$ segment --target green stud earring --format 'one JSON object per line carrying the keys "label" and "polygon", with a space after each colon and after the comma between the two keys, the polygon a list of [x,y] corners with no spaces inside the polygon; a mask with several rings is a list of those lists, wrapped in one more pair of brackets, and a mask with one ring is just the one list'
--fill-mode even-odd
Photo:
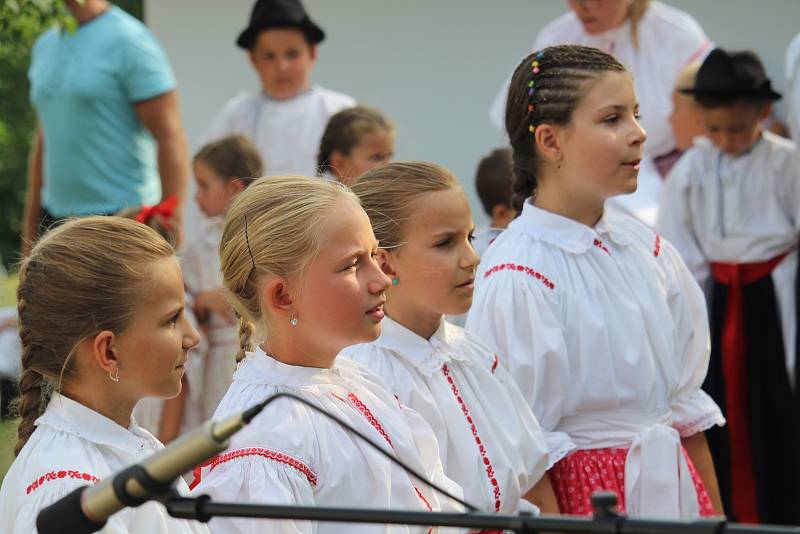
{"label": "green stud earring", "polygon": [[395,286],[399,284],[399,278],[395,277],[392,280],[392,285],[396,285]]}

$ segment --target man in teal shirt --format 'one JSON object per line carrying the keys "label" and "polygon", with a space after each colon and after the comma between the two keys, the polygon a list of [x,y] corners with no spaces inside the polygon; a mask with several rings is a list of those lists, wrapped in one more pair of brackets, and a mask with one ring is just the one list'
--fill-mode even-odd
{"label": "man in teal shirt", "polygon": [[153,35],[141,22],[104,0],[66,1],[79,26],[73,34],[54,27],[40,36],[34,46],[29,74],[31,85],[30,97],[40,120],[31,158],[22,251],[27,252],[36,235],[39,222],[49,223],[66,217],[114,213],[125,208],[157,203],[161,199],[174,194],[183,200],[187,183],[188,164],[186,143],[179,115],[175,79],[165,54]]}

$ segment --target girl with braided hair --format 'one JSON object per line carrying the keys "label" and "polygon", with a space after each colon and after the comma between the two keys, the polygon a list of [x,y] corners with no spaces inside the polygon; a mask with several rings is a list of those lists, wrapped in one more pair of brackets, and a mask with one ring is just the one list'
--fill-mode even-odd
{"label": "girl with braided hair", "polygon": [[498,350],[541,424],[554,466],[548,471],[562,514],[590,514],[589,495],[598,488],[616,492],[623,510],[636,516],[689,518],[721,512],[717,483],[703,431],[725,423],[718,406],[701,389],[709,361],[709,330],[703,294],[673,247],[638,221],[605,205],[609,197],[635,191],[646,135],[638,121],[638,104],[630,75],[616,59],[598,49],[572,45],[547,48],[526,57],[513,73],[505,120],[513,154],[515,206],[521,214],[484,254],[476,278],[477,285],[466,327]]}
{"label": "girl with braided hair", "polygon": [[[182,274],[172,248],[155,230],[135,221],[117,217],[90,217],[66,222],[41,237],[21,266],[17,297],[22,355],[19,439],[15,449],[16,457],[0,488],[0,514],[5,532],[34,533],[37,512],[80,486],[95,483],[163,448],[162,444],[148,432],[138,426],[131,415],[136,403],[144,397],[170,398],[179,394],[189,349],[198,344],[199,336],[183,316],[184,296]],[[205,533],[209,530],[199,523],[172,519],[161,505],[152,501],[137,508],[127,508],[109,519],[103,532]],[[189,490],[181,480],[175,488],[181,493]]]}
{"label": "girl with braided hair", "polygon": [[[226,216],[219,250],[224,284],[241,318],[239,362],[231,384],[214,415],[221,418],[280,393],[290,393],[341,418],[388,452],[455,496],[461,496],[461,488],[445,476],[435,435],[420,414],[402,405],[367,368],[337,356],[347,346],[376,339],[380,333],[386,290],[391,283],[376,261],[378,245],[367,216],[356,195],[337,182],[301,176],[272,176],[258,180],[234,199]],[[195,491],[221,501],[330,506],[410,509],[418,511],[451,510],[448,499],[416,479],[333,420],[295,399],[278,399],[232,439],[230,449],[195,471]],[[274,532],[311,533],[424,533],[430,529],[421,527],[285,521],[271,525]],[[213,519],[210,526],[215,533],[261,533],[264,523],[248,519]]]}

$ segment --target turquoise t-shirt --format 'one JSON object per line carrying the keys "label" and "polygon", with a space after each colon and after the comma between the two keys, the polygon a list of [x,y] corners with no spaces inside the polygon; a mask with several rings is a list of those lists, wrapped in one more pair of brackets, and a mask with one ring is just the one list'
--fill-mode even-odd
{"label": "turquoise t-shirt", "polygon": [[42,193],[42,206],[55,217],[115,212],[124,208],[156,203],[161,195],[156,146],[153,138],[138,120],[132,104],[167,93],[175,88],[175,79],[165,54],[153,35],[141,22],[115,6],[70,34],[53,27],[41,35],[34,46],[28,75],[31,83],[30,98],[38,114],[44,141],[44,183]]}

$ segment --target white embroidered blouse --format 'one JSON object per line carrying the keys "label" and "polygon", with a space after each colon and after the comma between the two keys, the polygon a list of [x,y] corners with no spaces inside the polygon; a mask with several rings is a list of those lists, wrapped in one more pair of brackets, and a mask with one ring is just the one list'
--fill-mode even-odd
{"label": "white embroidered blouse", "polygon": [[492,351],[463,329],[443,321],[429,341],[421,337],[387,317],[382,321],[382,334],[375,342],[348,347],[342,354],[362,364],[380,377],[403,403],[421,414],[436,432],[446,475],[462,486],[466,500],[479,506],[483,511],[509,514],[528,507],[527,501],[520,504],[520,499],[540,480],[548,466],[547,446],[541,429],[518,388]]}
{"label": "white embroidered blouse", "polygon": [[[680,439],[725,422],[717,405],[700,388],[706,374],[709,355],[709,334],[704,297],[672,245],[632,218],[609,207],[594,228],[543,210],[526,202],[522,213],[486,252],[479,267],[475,295],[466,328],[495,348],[530,403],[547,437],[552,462],[556,462],[575,449],[618,447],[630,448],[626,468],[626,497],[630,514],[691,518],[697,513],[696,494],[680,450]],[[655,480],[667,485],[674,492],[650,492]]]}
{"label": "white embroidered blouse", "polygon": [[[250,425],[233,437],[229,450],[202,468],[194,493],[207,493],[216,501],[419,510],[455,510],[455,506],[424,483],[414,480],[399,467],[332,420],[295,400],[286,398],[277,400],[256,417]],[[339,357],[330,369],[293,366],[276,361],[259,348],[244,359],[235,373],[233,383],[217,410],[217,418],[245,409],[279,392],[292,393],[343,419],[400,460],[459,497],[462,489],[444,476],[435,435],[419,414],[402,405],[363,366]],[[265,522],[251,519],[215,519],[209,524],[215,533],[257,533],[268,526],[272,532],[332,533],[341,532],[383,533],[427,532],[428,528],[366,524],[318,523],[298,521]]]}
{"label": "white embroidered blouse", "polygon": [[[8,533],[29,534],[36,531],[35,524],[38,513],[44,508],[81,486],[94,484],[163,449],[163,445],[152,435],[132,421],[130,427],[126,429],[95,411],[65,396],[54,393],[45,412],[36,422],[36,429],[13,463],[4,480],[0,492],[0,516],[2,520],[2,531]],[[108,534],[134,534],[146,532],[156,534],[202,534],[210,531],[200,522],[175,519],[169,516],[160,503],[148,502],[136,508],[126,508],[111,517],[100,532]],[[189,490],[182,478],[175,487],[181,494],[188,494]]]}

